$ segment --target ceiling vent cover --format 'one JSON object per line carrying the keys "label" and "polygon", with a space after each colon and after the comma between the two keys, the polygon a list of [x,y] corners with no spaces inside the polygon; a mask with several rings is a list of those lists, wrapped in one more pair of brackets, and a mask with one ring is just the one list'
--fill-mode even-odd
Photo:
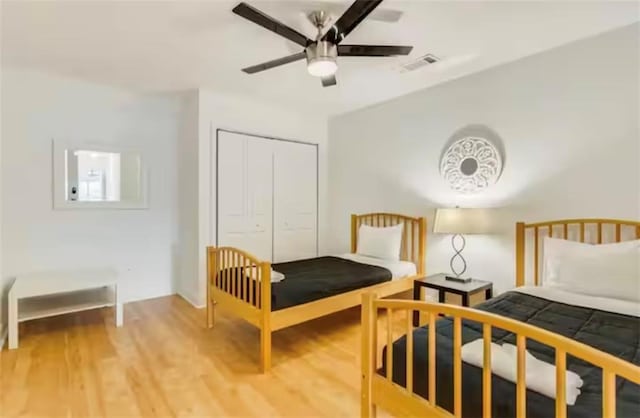
{"label": "ceiling vent cover", "polygon": [[426,66],[439,62],[440,58],[432,54],[427,54],[413,61],[408,63],[401,66],[401,72],[406,72],[413,71]]}

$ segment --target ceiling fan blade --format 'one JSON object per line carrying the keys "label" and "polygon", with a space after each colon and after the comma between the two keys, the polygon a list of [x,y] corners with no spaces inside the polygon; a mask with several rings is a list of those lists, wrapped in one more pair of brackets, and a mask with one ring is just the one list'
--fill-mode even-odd
{"label": "ceiling fan blade", "polygon": [[297,31],[274,19],[255,8],[245,3],[241,3],[232,9],[234,13],[251,21],[304,47],[313,42],[304,35]]}
{"label": "ceiling fan blade", "polygon": [[[322,10],[333,16],[339,16],[344,9],[342,5],[342,1],[330,0],[305,0],[299,7],[306,21],[308,22],[306,16],[315,11]],[[396,23],[403,17],[404,12],[399,10],[382,8],[377,8],[369,14],[368,19],[374,20],[387,23]],[[290,4],[287,2],[280,3],[283,8],[290,10]]]}
{"label": "ceiling fan blade", "polygon": [[399,21],[405,13],[399,10],[389,9],[376,9],[370,14],[369,18],[375,20],[382,22],[391,23],[395,23]]}
{"label": "ceiling fan blade", "polygon": [[338,46],[338,56],[360,56],[383,57],[392,56],[409,55],[413,48],[412,46],[379,45],[349,45],[343,44]]}
{"label": "ceiling fan blade", "polygon": [[263,63],[253,66],[242,69],[243,72],[250,74],[252,74],[266,70],[296,61],[306,58],[305,52],[302,52],[284,57]]}
{"label": "ceiling fan blade", "polygon": [[336,79],[335,74],[330,76],[324,77],[321,79],[323,87],[328,87],[333,86],[337,84],[337,80]]}
{"label": "ceiling fan blade", "polygon": [[365,19],[383,0],[356,0],[336,22],[323,37],[322,40],[331,42],[335,44],[339,43]]}

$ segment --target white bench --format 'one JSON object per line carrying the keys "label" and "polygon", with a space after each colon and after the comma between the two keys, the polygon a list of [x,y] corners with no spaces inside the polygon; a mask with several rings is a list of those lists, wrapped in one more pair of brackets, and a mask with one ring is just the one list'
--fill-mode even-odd
{"label": "white bench", "polygon": [[17,277],[8,294],[8,349],[14,349],[18,347],[18,323],[26,321],[69,313],[106,307],[115,306],[115,322],[118,327],[123,323],[122,305],[118,290],[117,274],[112,270],[76,270],[30,274]]}

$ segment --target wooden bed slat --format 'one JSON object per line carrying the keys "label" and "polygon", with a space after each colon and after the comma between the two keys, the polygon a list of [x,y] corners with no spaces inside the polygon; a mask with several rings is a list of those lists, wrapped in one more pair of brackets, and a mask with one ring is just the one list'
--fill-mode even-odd
{"label": "wooden bed slat", "polygon": [[435,318],[436,314],[430,312],[428,318],[428,393],[428,399],[431,404],[435,406],[436,404],[436,370],[437,366],[436,359],[436,349]]}
{"label": "wooden bed slat", "polygon": [[259,279],[260,277],[260,271],[258,271],[258,267],[255,263],[252,267],[253,273],[253,278],[252,282],[256,289],[256,307],[258,308],[262,307],[262,300],[261,296],[262,290],[262,286],[260,286],[261,283]]}
{"label": "wooden bed slat", "polygon": [[210,257],[212,260],[210,268],[211,268],[210,273],[211,277],[210,278],[213,282],[214,283],[214,287],[218,288],[220,287],[219,280],[220,282],[219,268],[220,264],[219,257],[219,253],[215,252]]}
{"label": "wooden bed slat", "polygon": [[406,388],[409,393],[413,393],[413,353],[414,345],[413,338],[412,311],[408,310],[406,312],[406,332],[407,340],[406,361]]}
{"label": "wooden bed slat", "polygon": [[233,295],[232,291],[233,285],[233,280],[232,276],[233,272],[231,266],[231,262],[232,254],[230,251],[226,251],[226,255],[225,266],[227,274],[227,278],[228,282],[227,283],[226,292],[231,295]]}
{"label": "wooden bed slat", "polygon": [[461,318],[457,316],[454,317],[453,338],[453,363],[454,379],[454,416],[457,418],[461,418],[462,414],[462,373],[461,350]]}
{"label": "wooden bed slat", "polygon": [[218,288],[224,290],[224,257],[224,253],[219,253],[217,258],[218,260],[218,264],[217,262],[218,267],[217,271],[218,281]]}
{"label": "wooden bed slat", "polygon": [[597,242],[598,244],[602,244],[603,235],[602,224],[601,222],[597,223]]}
{"label": "wooden bed slat", "polygon": [[556,399],[555,404],[556,408],[556,418],[566,418],[566,414],[567,410],[566,405],[566,351],[556,348],[555,358],[556,372]]}
{"label": "wooden bed slat", "polygon": [[247,267],[247,280],[249,284],[250,305],[257,306],[255,287],[255,281],[252,275],[253,274],[252,269],[252,264],[253,264],[252,260],[249,260],[249,263]]}
{"label": "wooden bed slat", "polygon": [[245,278],[245,263],[246,263],[244,254],[240,254],[239,256],[238,265],[239,274],[241,275],[239,279],[241,283],[240,297],[242,301],[247,301],[247,284]]}
{"label": "wooden bed slat", "polygon": [[217,280],[218,284],[217,288],[223,290],[224,288],[224,261],[223,252],[218,252],[217,255]]}
{"label": "wooden bed slat", "polygon": [[254,306],[253,296],[252,291],[252,285],[250,275],[250,268],[251,262],[249,258],[245,258],[245,263],[243,271],[244,278],[242,279],[245,281],[246,293],[247,293],[246,298],[247,303]]}
{"label": "wooden bed slat", "polygon": [[351,252],[356,254],[357,250],[357,242],[358,232],[360,224],[360,222],[357,215],[351,215]]}
{"label": "wooden bed slat", "polygon": [[521,335],[517,335],[516,339],[517,343],[517,372],[516,395],[516,418],[526,418],[526,338]]}
{"label": "wooden bed slat", "polygon": [[492,382],[491,355],[491,344],[492,340],[491,325],[487,324],[483,324],[483,367],[482,372],[483,390],[483,402],[482,406],[483,410],[483,418],[491,418],[491,402],[492,398],[491,386]]}
{"label": "wooden bed slat", "polygon": [[232,288],[232,293],[235,297],[239,297],[237,293],[240,286],[239,281],[240,277],[238,275],[238,271],[237,267],[238,263],[238,253],[231,253],[232,264],[231,269],[232,267],[232,283],[231,290]]}
{"label": "wooden bed slat", "polygon": [[228,292],[228,274],[229,272],[227,266],[227,257],[228,253],[226,250],[222,252],[222,265],[223,287],[222,287],[225,292]]}
{"label": "wooden bed slat", "polygon": [[393,340],[392,315],[392,310],[387,308],[386,312],[387,334],[386,371],[386,376],[389,381],[392,381],[393,359]]}
{"label": "wooden bed slat", "polygon": [[534,284],[537,286],[539,282],[539,263],[540,265],[539,258],[539,231],[537,227],[535,227],[534,230]]}

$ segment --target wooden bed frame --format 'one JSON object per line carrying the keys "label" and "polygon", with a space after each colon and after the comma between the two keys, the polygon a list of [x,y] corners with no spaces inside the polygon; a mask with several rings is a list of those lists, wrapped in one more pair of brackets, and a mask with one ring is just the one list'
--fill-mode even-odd
{"label": "wooden bed frame", "polygon": [[[207,327],[213,328],[216,308],[235,314],[260,329],[260,360],[262,373],[268,371],[271,366],[271,334],[275,331],[352,307],[360,305],[363,293],[374,292],[381,297],[393,295],[412,289],[414,280],[425,275],[426,230],[426,219],[386,213],[351,215],[351,252],[356,253],[358,230],[359,226],[363,224],[379,227],[391,226],[403,223],[404,227],[402,236],[401,259],[416,264],[417,275],[399,279],[363,288],[303,304],[275,311],[271,311],[271,262],[262,261],[244,251],[230,247],[207,247]],[[237,280],[235,267],[243,267],[250,284],[241,289],[236,287]]]}
{"label": "wooden bed frame", "polygon": [[[425,302],[377,299],[376,293],[368,293],[363,296],[362,315],[362,386],[361,417],[375,416],[377,406],[396,416],[462,417],[462,371],[461,348],[462,319],[466,319],[482,323],[484,348],[482,374],[483,418],[491,418],[491,343],[492,327],[503,329],[516,334],[517,352],[516,417],[522,418],[526,416],[525,356],[527,339],[532,339],[555,348],[556,384],[556,402],[555,413],[557,418],[566,418],[567,412],[565,395],[566,385],[565,375],[567,355],[572,355],[603,369],[603,417],[610,418],[616,416],[616,376],[640,385],[640,367],[587,345],[543,329],[505,317],[477,310],[451,305]],[[435,322],[441,313],[453,318],[453,352],[454,414],[436,405],[436,384],[435,367],[430,367],[428,373],[428,400],[413,392],[413,332],[412,315],[414,311],[424,312],[428,319],[428,364],[436,364],[436,345]],[[539,257],[539,236],[542,231],[552,237],[556,229],[563,231],[560,238],[571,239],[572,235],[578,235],[581,242],[603,243],[608,231],[614,237],[613,241],[620,242],[625,235],[633,239],[640,238],[640,222],[606,219],[574,219],[528,224],[516,223],[516,283],[519,287],[525,283],[525,244],[529,238],[534,242],[534,283],[538,285]],[[404,333],[407,337],[406,366],[407,386],[403,387],[392,381],[394,336],[392,320],[397,311],[403,311],[406,316]],[[386,310],[385,338],[381,342],[387,346],[386,357],[386,378],[375,372],[381,363],[376,355],[379,351],[378,334],[379,310]],[[591,237],[595,235],[595,239],[587,240],[586,229],[593,226],[595,230]],[[527,237],[527,231],[533,231],[533,236]]]}

